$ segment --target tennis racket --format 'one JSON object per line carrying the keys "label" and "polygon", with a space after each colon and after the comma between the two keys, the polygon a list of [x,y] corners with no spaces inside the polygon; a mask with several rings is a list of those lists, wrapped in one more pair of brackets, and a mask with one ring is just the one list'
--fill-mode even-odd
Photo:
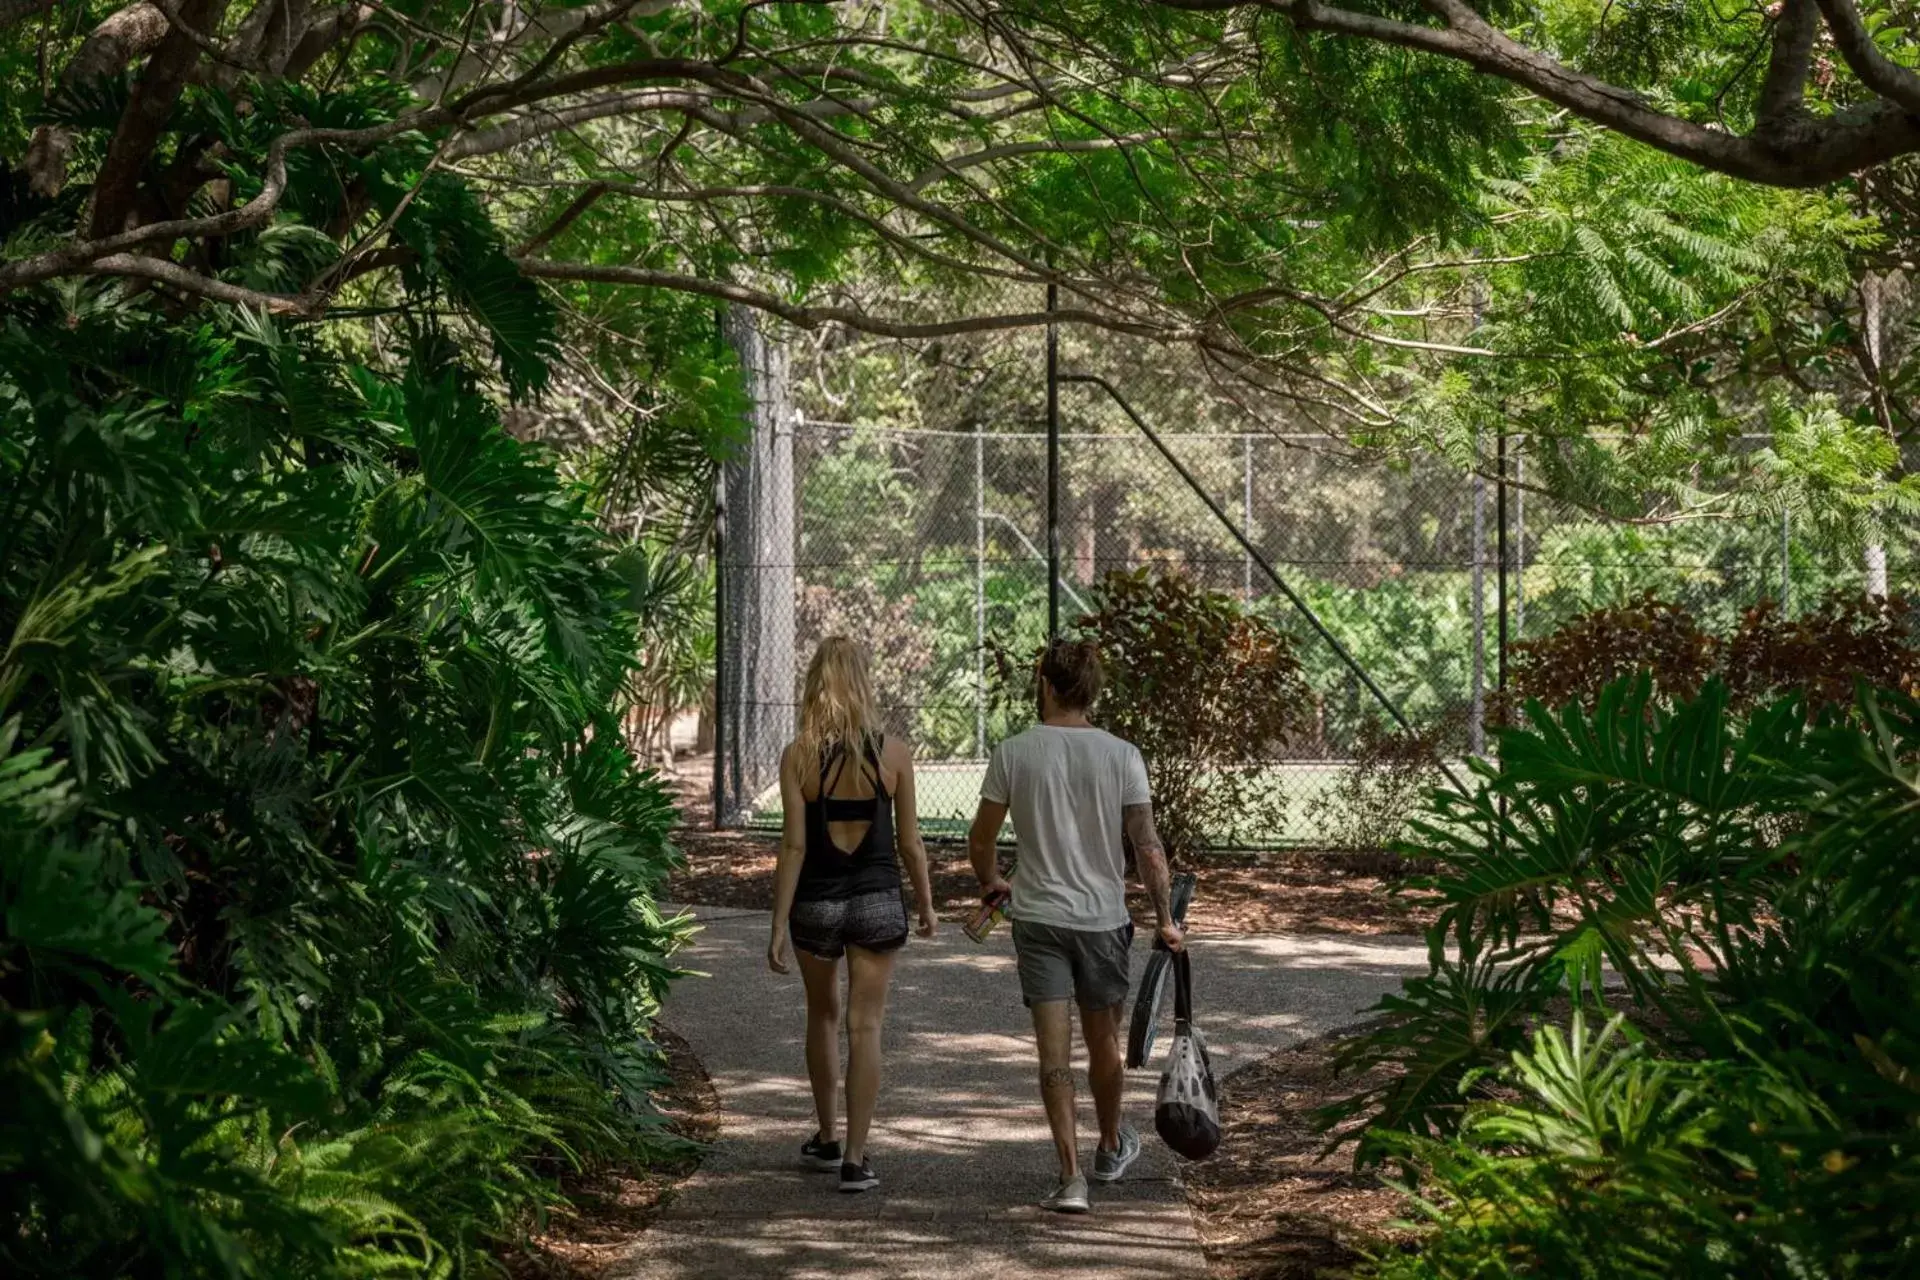
{"label": "tennis racket", "polygon": [[[1150,1059],[1158,1034],[1161,1007],[1173,957],[1163,941],[1156,937],[1141,979],[1130,1026],[1126,1064],[1129,1069],[1143,1068]],[[1184,926],[1185,917],[1194,893],[1195,879],[1194,874],[1182,872],[1173,877],[1171,887],[1171,912],[1174,920]]]}

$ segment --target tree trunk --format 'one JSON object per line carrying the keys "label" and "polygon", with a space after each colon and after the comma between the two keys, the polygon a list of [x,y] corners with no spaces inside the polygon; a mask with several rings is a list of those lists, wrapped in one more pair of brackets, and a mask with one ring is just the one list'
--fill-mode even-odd
{"label": "tree trunk", "polygon": [[[1860,292],[1862,301],[1864,338],[1868,356],[1869,391],[1876,417],[1885,429],[1892,430],[1884,405],[1883,344],[1883,300],[1882,279],[1869,270],[1861,277]],[[1885,546],[1876,541],[1864,548],[1865,594],[1882,599],[1887,593],[1887,564]]]}
{"label": "tree trunk", "polygon": [[779,756],[796,729],[798,698],[795,638],[797,544],[793,422],[786,352],[761,331],[756,314],[736,305],[726,312],[722,328],[741,365],[750,402],[751,434],[744,449],[724,466],[725,538],[721,554],[725,623],[720,652],[726,701],[717,751],[724,754],[727,783],[721,822],[737,820],[741,811],[778,783]]}

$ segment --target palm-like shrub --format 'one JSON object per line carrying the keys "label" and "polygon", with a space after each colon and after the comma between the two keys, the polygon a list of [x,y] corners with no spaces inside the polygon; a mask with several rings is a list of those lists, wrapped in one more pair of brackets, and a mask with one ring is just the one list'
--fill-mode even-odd
{"label": "palm-like shrub", "polygon": [[[1416,1179],[1436,1229],[1419,1256],[1382,1263],[1382,1276],[1857,1276],[1906,1274],[1920,1259],[1920,1015],[1908,995],[1920,962],[1920,707],[1898,695],[1864,696],[1851,714],[1810,717],[1796,698],[1734,718],[1718,681],[1671,710],[1654,703],[1646,678],[1607,687],[1592,711],[1533,712],[1533,726],[1503,733],[1500,770],[1485,766],[1474,797],[1438,795],[1415,843],[1447,905],[1431,937],[1432,971],[1383,1003],[1384,1023],[1348,1046],[1348,1063],[1398,1066],[1394,1078],[1328,1114],[1330,1123],[1365,1116],[1362,1158],[1395,1158]],[[1548,1025],[1563,1000],[1575,1006],[1569,1034]],[[1604,1005],[1617,1011],[1602,1033],[1589,1034]]]}
{"label": "palm-like shrub", "polygon": [[0,1083],[10,1111],[0,1142],[0,1268],[18,1276],[452,1274],[541,1197],[559,1165],[632,1150],[654,1131],[645,1093],[658,1076],[645,1036],[676,933],[648,896],[667,866],[668,801],[627,756],[611,712],[629,665],[634,624],[608,547],[546,463],[504,434],[473,373],[425,326],[399,377],[338,365],[316,339],[222,312],[185,322],[82,290],[61,314],[44,298],[15,302],[0,336]]}

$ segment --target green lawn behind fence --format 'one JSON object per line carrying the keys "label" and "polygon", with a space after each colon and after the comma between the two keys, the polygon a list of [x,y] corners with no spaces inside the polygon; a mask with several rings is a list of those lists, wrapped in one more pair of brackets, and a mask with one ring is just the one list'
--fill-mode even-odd
{"label": "green lawn behind fence", "polygon": [[[1266,773],[1272,787],[1286,795],[1286,819],[1279,829],[1251,829],[1251,824],[1221,833],[1212,841],[1215,847],[1258,849],[1321,845],[1327,843],[1329,816],[1318,800],[1331,794],[1354,765],[1339,761],[1306,761],[1272,766]],[[916,768],[922,832],[930,840],[963,839],[976,806],[985,766],[981,761],[920,762]],[[763,829],[779,829],[783,817],[777,785],[758,798],[749,825]],[[1434,783],[1443,781],[1436,772]]]}

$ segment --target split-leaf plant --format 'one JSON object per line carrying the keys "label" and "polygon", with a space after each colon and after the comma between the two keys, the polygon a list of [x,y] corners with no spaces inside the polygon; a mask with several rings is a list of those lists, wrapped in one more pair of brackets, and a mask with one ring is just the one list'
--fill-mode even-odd
{"label": "split-leaf plant", "polygon": [[[0,311],[0,1097],[0,1271],[20,1277],[455,1275],[485,1270],[493,1241],[513,1235],[567,1166],[639,1155],[664,1138],[647,1098],[660,1073],[647,1035],[679,929],[650,896],[670,863],[668,797],[628,756],[611,709],[630,670],[635,621],[611,548],[548,462],[504,433],[480,373],[424,307],[381,367],[345,363],[323,333],[217,307],[186,311],[88,284],[9,297]],[[511,385],[537,379],[539,339],[499,331],[493,344]],[[466,293],[484,318],[495,295],[483,272]],[[424,224],[420,234],[457,258],[460,237]]]}
{"label": "split-leaf plant", "polygon": [[1378,1277],[1880,1276],[1909,1273],[1920,1258],[1920,1017],[1906,993],[1920,967],[1920,707],[1900,693],[1861,692],[1849,708],[1817,710],[1794,696],[1733,713],[1728,686],[1711,677],[1691,700],[1663,701],[1645,675],[1606,686],[1592,707],[1530,708],[1528,725],[1501,732],[1499,768],[1481,762],[1473,796],[1437,792],[1407,849],[1438,867],[1423,883],[1444,901],[1429,938],[1430,970],[1381,1002],[1382,1020],[1345,1047],[1345,1066],[1387,1068],[1386,1079],[1323,1115],[1357,1137],[1359,1158],[1397,1163],[1429,1228],[1417,1253],[1382,1256]]}

